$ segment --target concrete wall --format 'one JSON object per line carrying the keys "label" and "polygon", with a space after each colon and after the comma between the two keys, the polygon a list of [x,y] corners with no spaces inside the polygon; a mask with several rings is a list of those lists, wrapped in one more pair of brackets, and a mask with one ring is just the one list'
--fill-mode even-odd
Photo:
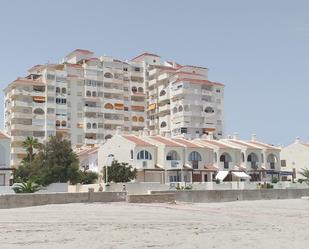
{"label": "concrete wall", "polygon": [[127,202],[132,203],[171,203],[175,202],[175,193],[165,193],[161,194],[156,194],[146,195],[148,194],[140,195],[128,195],[127,198]]}
{"label": "concrete wall", "polygon": [[54,204],[77,203],[100,202],[117,202],[126,200],[126,193],[122,192],[89,192],[87,193],[46,193],[42,194],[38,193],[32,194],[24,194],[4,195],[0,195],[0,209],[7,208],[12,208],[32,206]]}
{"label": "concrete wall", "polygon": [[214,202],[222,202],[242,200],[253,200],[276,199],[295,199],[300,198],[303,196],[309,196],[309,189],[262,189],[260,190],[197,190],[189,191],[191,190],[177,191],[151,191],[152,194],[175,193],[176,197],[176,201],[187,202],[195,202],[199,203]]}

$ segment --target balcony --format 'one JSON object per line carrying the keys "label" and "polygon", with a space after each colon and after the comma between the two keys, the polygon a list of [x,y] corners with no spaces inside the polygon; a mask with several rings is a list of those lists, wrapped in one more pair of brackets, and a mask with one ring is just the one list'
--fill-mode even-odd
{"label": "balcony", "polygon": [[182,168],[182,164],[181,160],[166,160],[166,165],[168,169],[180,169]]}
{"label": "balcony", "polygon": [[116,120],[117,119],[104,119],[104,124],[112,124],[119,125],[123,125],[124,121],[125,120],[120,119]]}
{"label": "balcony", "polygon": [[157,79],[153,79],[149,81],[148,84],[149,87],[152,86],[156,85],[157,81]]}
{"label": "balcony", "polygon": [[161,81],[166,79],[170,76],[169,75],[168,73],[164,73],[158,76],[158,81]]}
{"label": "balcony", "polygon": [[171,108],[169,104],[161,106],[159,106],[159,107],[158,111],[159,109],[159,113],[164,114],[165,113],[169,113],[171,109],[169,108]]}
{"label": "balcony", "polygon": [[27,102],[15,100],[13,101],[12,102],[12,107],[31,107],[33,106],[33,102]]}
{"label": "balcony", "polygon": [[96,106],[84,106],[84,111],[87,112],[100,112],[101,108]]}

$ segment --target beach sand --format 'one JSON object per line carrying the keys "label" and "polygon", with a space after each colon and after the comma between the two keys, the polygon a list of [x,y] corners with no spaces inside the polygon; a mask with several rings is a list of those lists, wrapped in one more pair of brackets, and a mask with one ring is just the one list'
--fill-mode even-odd
{"label": "beach sand", "polygon": [[183,203],[173,204],[137,204],[119,203],[97,204],[73,204],[40,206],[24,208],[0,210],[0,249],[20,248],[43,249],[47,248],[58,249],[135,248],[181,248],[185,249],[196,248],[260,248],[285,248],[294,249],[309,248],[309,200],[268,200],[266,201],[245,201],[221,203],[187,204]]}

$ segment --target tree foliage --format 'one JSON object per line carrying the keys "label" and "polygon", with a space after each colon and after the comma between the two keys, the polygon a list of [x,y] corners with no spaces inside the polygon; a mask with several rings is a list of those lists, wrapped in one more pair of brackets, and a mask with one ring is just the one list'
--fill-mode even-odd
{"label": "tree foliage", "polygon": [[[136,178],[137,172],[137,170],[127,163],[119,163],[116,160],[112,162],[111,167],[108,167],[108,181],[117,182],[115,183],[124,182],[128,182]],[[106,167],[104,167],[103,170],[104,176],[105,174],[105,183],[106,181],[106,176],[105,171],[106,173]]]}
{"label": "tree foliage", "polygon": [[39,185],[30,180],[26,181],[28,182],[17,183],[13,188],[14,192],[17,193],[33,193],[38,191],[42,188]]}
{"label": "tree foliage", "polygon": [[309,169],[307,168],[303,168],[299,173],[305,178],[304,180],[309,186]]}
{"label": "tree foliage", "polygon": [[[16,181],[25,181],[30,180],[42,185],[46,186],[52,183],[59,182],[69,182],[72,184],[80,183],[89,182],[93,183],[97,178],[97,174],[94,174],[83,172],[79,169],[79,160],[77,156],[73,151],[71,147],[70,141],[66,140],[62,136],[56,135],[58,136],[51,136],[48,142],[44,145],[40,146],[39,151],[34,157],[32,161],[23,160],[22,164],[18,168],[15,173]],[[28,156],[29,156],[31,151],[29,149]]]}

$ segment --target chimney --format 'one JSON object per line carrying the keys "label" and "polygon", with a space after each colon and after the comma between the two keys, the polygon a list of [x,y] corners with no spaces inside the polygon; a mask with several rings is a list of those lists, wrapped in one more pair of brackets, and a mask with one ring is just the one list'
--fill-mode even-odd
{"label": "chimney", "polygon": [[295,144],[299,144],[300,142],[300,138],[298,137],[296,137],[295,142]]}
{"label": "chimney", "polygon": [[209,132],[207,138],[207,140],[214,140],[214,136],[213,132]]}
{"label": "chimney", "polygon": [[252,134],[251,139],[251,141],[256,141],[256,134]]}
{"label": "chimney", "polygon": [[238,138],[238,133],[234,132],[233,137],[234,140],[237,140]]}
{"label": "chimney", "polygon": [[143,136],[143,131],[141,130],[138,131],[138,136],[141,137]]}
{"label": "chimney", "polygon": [[143,136],[146,136],[144,137],[149,136],[149,129],[145,127],[143,130]]}
{"label": "chimney", "polygon": [[121,126],[117,126],[116,129],[116,135],[121,135]]}

